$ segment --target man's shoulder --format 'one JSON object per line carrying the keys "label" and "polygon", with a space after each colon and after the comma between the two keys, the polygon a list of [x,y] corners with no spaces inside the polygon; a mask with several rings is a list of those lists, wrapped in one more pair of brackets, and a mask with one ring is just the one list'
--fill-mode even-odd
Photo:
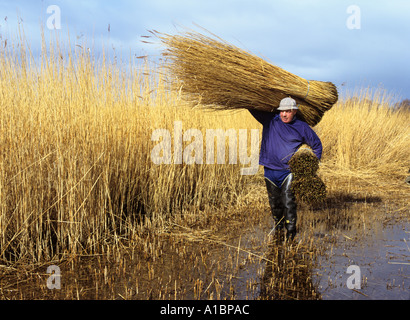
{"label": "man's shoulder", "polygon": [[294,125],[299,127],[304,128],[311,129],[311,127],[304,121],[298,118],[296,118],[293,122]]}

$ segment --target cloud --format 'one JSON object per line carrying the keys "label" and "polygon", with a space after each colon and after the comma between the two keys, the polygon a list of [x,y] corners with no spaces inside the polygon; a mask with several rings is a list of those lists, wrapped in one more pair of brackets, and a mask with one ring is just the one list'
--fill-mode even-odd
{"label": "cloud", "polygon": [[330,81],[340,84],[344,82],[351,86],[367,83],[376,86],[382,82],[387,89],[401,91],[404,96],[410,97],[409,80],[410,65],[407,61],[407,54],[410,50],[410,43],[406,40],[410,31],[407,14],[410,10],[410,2],[402,0],[394,0],[384,3],[367,0],[353,1],[360,10],[360,30],[349,30],[345,23],[351,14],[346,10],[353,2],[349,0],[331,1],[307,0],[301,1],[249,0],[197,0],[105,1],[89,0],[80,2],[63,0],[20,0],[13,2],[0,2],[0,12],[9,18],[6,23],[0,16],[0,33],[12,33],[17,25],[16,12],[20,14],[26,34],[35,45],[40,43],[40,23],[45,24],[48,17],[46,10],[48,5],[55,4],[61,7],[62,34],[67,34],[68,29],[73,39],[80,42],[91,41],[97,44],[102,41],[106,47],[115,47],[117,51],[136,54],[148,53],[155,56],[159,55],[160,47],[153,45],[146,45],[140,42],[140,36],[148,34],[147,30],[155,29],[162,32],[175,33],[183,26],[200,30],[192,24],[196,23],[235,45],[259,55],[291,72],[308,79]]}

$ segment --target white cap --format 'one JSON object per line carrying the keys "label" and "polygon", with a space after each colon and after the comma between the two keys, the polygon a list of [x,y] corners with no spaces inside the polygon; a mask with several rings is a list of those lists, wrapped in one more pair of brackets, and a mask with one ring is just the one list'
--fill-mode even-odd
{"label": "white cap", "polygon": [[287,110],[298,110],[298,108],[295,100],[289,97],[282,99],[278,108],[276,109],[280,111]]}

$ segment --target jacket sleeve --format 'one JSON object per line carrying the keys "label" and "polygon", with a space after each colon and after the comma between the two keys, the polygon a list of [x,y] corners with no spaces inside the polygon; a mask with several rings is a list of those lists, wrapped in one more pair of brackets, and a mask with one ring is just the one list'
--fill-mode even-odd
{"label": "jacket sleeve", "polygon": [[254,110],[248,109],[251,114],[252,114],[254,118],[264,126],[270,123],[275,114],[271,112],[262,111],[258,110]]}
{"label": "jacket sleeve", "polygon": [[322,150],[323,150],[321,141],[313,129],[306,125],[305,133],[304,137],[305,139],[305,143],[311,147],[313,152],[317,157],[320,161],[322,154]]}

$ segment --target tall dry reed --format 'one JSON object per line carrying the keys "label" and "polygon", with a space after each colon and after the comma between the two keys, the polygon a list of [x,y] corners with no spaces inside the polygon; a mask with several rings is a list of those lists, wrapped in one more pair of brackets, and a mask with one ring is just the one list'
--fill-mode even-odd
{"label": "tall dry reed", "polygon": [[360,88],[352,92],[346,92],[345,97],[338,102],[333,109],[328,112],[321,123],[315,128],[324,145],[323,153],[322,170],[329,174],[349,176],[359,175],[370,179],[401,178],[405,177],[410,164],[408,153],[410,146],[409,140],[410,130],[410,112],[405,109],[394,109],[394,100],[398,100],[393,94],[381,89]]}
{"label": "tall dry reed", "polygon": [[185,108],[177,92],[171,92],[159,71],[145,63],[131,64],[125,67],[102,56],[99,61],[84,47],[62,49],[58,41],[48,45],[44,39],[40,60],[32,56],[22,42],[2,48],[0,52],[0,123],[1,127],[0,142],[0,261],[13,261],[27,259],[33,261],[50,260],[73,254],[92,254],[100,252],[107,245],[119,246],[121,242],[138,238],[145,222],[153,228],[161,226],[161,222],[170,216],[233,203],[242,192],[241,185],[240,165],[223,165],[153,164],[151,152],[157,143],[150,138],[155,129],[166,129],[173,135],[174,121],[180,121],[185,129],[195,128],[205,133],[205,128],[227,128],[223,120]]}

